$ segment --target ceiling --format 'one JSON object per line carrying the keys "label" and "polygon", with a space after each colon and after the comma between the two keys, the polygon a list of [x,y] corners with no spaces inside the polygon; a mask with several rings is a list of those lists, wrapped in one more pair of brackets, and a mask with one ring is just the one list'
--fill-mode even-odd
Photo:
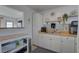
{"label": "ceiling", "polygon": [[38,12],[47,11],[45,10],[56,8],[64,5],[29,5],[27,6]]}
{"label": "ceiling", "polygon": [[44,11],[51,9],[52,9],[63,6],[65,5],[7,5],[8,7],[12,7],[17,6],[26,8],[27,6],[37,12],[41,12]]}

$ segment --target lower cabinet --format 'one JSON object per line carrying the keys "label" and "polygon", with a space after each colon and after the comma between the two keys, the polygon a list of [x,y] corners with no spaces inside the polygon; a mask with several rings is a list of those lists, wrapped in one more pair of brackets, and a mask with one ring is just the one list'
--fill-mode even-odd
{"label": "lower cabinet", "polygon": [[74,44],[75,46],[74,42],[74,38],[72,37],[63,37],[61,40],[61,52],[66,53],[74,53],[75,51],[75,49]]}
{"label": "lower cabinet", "polygon": [[[38,44],[39,42],[39,35],[38,34],[35,34],[33,35],[32,44],[40,45]],[[41,40],[41,39],[40,38],[40,40]]]}
{"label": "lower cabinet", "polygon": [[50,36],[52,37],[49,36],[39,35],[39,39],[38,42],[39,40],[38,46],[48,49],[54,51],[64,53],[74,53],[74,49],[75,51],[74,47],[75,43],[74,45],[74,37],[70,37],[56,36]]}
{"label": "lower cabinet", "polygon": [[59,36],[55,36],[57,37],[53,36],[51,39],[50,44],[50,50],[58,52],[60,52],[60,51],[61,47],[60,49],[61,44],[61,40]]}
{"label": "lower cabinet", "polygon": [[50,42],[49,37],[47,37],[40,35],[39,38],[39,46],[44,48],[49,49],[50,47]]}

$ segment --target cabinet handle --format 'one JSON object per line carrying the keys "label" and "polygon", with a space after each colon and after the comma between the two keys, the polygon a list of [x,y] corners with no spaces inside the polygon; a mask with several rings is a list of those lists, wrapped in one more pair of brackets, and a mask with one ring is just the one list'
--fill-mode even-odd
{"label": "cabinet handle", "polygon": [[60,41],[63,42],[63,40]]}
{"label": "cabinet handle", "polygon": [[65,38],[68,39],[68,38],[69,37]]}
{"label": "cabinet handle", "polygon": [[51,38],[50,40],[52,40]]}

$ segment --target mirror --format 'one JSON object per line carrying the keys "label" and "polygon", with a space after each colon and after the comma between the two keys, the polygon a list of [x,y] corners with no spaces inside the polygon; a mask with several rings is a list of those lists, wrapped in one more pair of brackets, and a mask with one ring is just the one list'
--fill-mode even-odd
{"label": "mirror", "polygon": [[24,28],[24,21],[23,12],[18,11],[14,9],[9,8],[4,6],[0,6],[0,28],[4,28],[2,29],[9,28]]}

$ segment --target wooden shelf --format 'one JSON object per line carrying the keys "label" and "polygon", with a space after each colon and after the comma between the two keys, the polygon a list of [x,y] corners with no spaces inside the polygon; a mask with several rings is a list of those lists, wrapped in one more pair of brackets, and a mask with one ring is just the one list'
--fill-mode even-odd
{"label": "wooden shelf", "polygon": [[59,21],[45,21],[48,22],[61,22]]}

